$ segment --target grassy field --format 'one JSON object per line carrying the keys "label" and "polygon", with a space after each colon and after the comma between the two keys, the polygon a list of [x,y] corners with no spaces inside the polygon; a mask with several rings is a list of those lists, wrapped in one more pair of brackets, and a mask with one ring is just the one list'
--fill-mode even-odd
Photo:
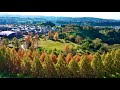
{"label": "grassy field", "polygon": [[58,50],[63,50],[64,49],[66,45],[70,45],[71,47],[74,46],[79,46],[77,44],[70,42],[68,43],[64,42],[64,40],[55,41],[49,40],[44,41],[43,39],[40,39],[39,46],[44,48],[48,50],[52,50],[56,48]]}

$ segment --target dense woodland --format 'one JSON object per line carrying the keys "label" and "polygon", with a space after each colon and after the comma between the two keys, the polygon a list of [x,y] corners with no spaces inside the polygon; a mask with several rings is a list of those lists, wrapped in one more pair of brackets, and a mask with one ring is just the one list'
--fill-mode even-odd
{"label": "dense woodland", "polygon": [[[72,24],[63,25],[59,26],[55,26],[55,25],[56,24],[48,22],[50,23],[38,23],[38,25],[51,25],[51,27],[56,27],[56,31],[50,31],[46,34],[42,34],[40,35],[36,34],[28,33],[27,38],[23,39],[25,38],[18,39],[14,37],[13,39],[6,38],[2,38],[0,42],[0,72],[7,73],[11,73],[16,75],[16,77],[20,77],[41,78],[105,78],[120,77],[120,36],[120,31],[119,29],[101,28],[97,28],[90,25],[83,26]],[[64,45],[64,46],[56,48],[54,48],[55,46],[51,43],[56,43]],[[55,49],[47,49],[47,44],[51,44],[51,46],[51,47]],[[21,45],[24,45],[26,49],[21,48]],[[43,45],[43,42],[45,42],[45,45]],[[11,44],[14,47],[10,47]]]}

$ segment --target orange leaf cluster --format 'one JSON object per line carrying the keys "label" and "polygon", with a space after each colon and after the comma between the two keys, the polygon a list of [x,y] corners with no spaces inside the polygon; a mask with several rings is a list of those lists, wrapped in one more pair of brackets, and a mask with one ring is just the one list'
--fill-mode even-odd
{"label": "orange leaf cluster", "polygon": [[43,62],[47,53],[46,52],[42,52],[41,57],[40,55],[40,60]]}
{"label": "orange leaf cluster", "polygon": [[70,53],[68,53],[66,57],[66,63],[69,63],[72,58],[72,54]]}
{"label": "orange leaf cluster", "polygon": [[77,62],[79,62],[81,58],[81,56],[80,55],[76,55],[72,58]]}
{"label": "orange leaf cluster", "polygon": [[56,55],[53,53],[50,54],[50,58],[55,64],[57,62]]}
{"label": "orange leaf cluster", "polygon": [[94,56],[92,54],[88,54],[90,55],[87,55],[87,59],[90,61],[92,61],[92,60]]}

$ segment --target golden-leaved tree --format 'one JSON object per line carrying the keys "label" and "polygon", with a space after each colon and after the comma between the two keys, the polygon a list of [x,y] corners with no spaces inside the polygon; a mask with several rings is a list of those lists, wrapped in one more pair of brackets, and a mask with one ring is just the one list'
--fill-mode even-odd
{"label": "golden-leaved tree", "polygon": [[44,70],[40,61],[39,58],[34,57],[33,62],[32,60],[31,68],[32,76],[36,78],[36,77],[39,78],[44,78],[45,77],[44,74]]}
{"label": "golden-leaved tree", "polygon": [[108,53],[106,54],[104,60],[103,58],[103,62],[105,73],[106,77],[107,76],[113,73],[113,66],[114,60],[113,60],[111,55],[110,52],[106,52]]}
{"label": "golden-leaved tree", "polygon": [[50,55],[50,60],[55,63],[57,62],[57,60],[56,55],[52,52]]}
{"label": "golden-leaved tree", "polygon": [[43,51],[40,57],[40,60],[43,62],[45,58],[45,56],[48,54],[44,51]]}
{"label": "golden-leaved tree", "polygon": [[66,54],[70,53],[71,50],[70,45],[66,45],[64,49],[64,50]]}
{"label": "golden-leaved tree", "polygon": [[68,53],[66,57],[66,63],[69,63],[72,58],[72,54],[70,53]]}
{"label": "golden-leaved tree", "polygon": [[54,64],[50,59],[48,55],[45,56],[44,64],[45,74],[46,78],[57,78],[57,74],[56,70],[54,66]]}
{"label": "golden-leaved tree", "polygon": [[104,71],[103,73],[104,69],[103,64],[101,59],[101,55],[97,52],[96,52],[92,61],[91,60],[91,65],[94,72],[96,78],[102,78],[104,75]]}
{"label": "golden-leaved tree", "polygon": [[58,36],[59,35],[57,31],[54,36],[54,40],[57,41],[59,39]]}
{"label": "golden-leaved tree", "polygon": [[38,48],[39,41],[40,39],[39,40],[39,35],[37,34],[35,34],[34,41],[35,41],[34,44],[35,42]]}
{"label": "golden-leaved tree", "polygon": [[82,78],[89,78],[93,77],[93,71],[89,61],[88,61],[86,56],[82,56],[80,62],[78,63],[80,68],[80,73]]}
{"label": "golden-leaved tree", "polygon": [[68,66],[70,71],[72,75],[70,75],[74,78],[79,78],[80,76],[80,69],[78,63],[73,59],[69,62]]}
{"label": "golden-leaved tree", "polygon": [[[120,73],[120,49],[117,50],[113,53],[110,54],[114,57],[113,69],[114,67],[114,74]],[[113,56],[114,55],[116,56]]]}
{"label": "golden-leaved tree", "polygon": [[58,59],[56,64],[55,65],[57,73],[59,78],[67,78],[71,77],[70,72],[68,68],[67,64],[64,59],[64,56],[61,54],[59,54],[57,59]]}
{"label": "golden-leaved tree", "polygon": [[29,75],[31,75],[31,62],[29,58],[28,57],[24,57],[22,60],[21,65],[22,74]]}
{"label": "golden-leaved tree", "polygon": [[72,58],[77,62],[79,62],[81,58],[81,56],[77,54]]}

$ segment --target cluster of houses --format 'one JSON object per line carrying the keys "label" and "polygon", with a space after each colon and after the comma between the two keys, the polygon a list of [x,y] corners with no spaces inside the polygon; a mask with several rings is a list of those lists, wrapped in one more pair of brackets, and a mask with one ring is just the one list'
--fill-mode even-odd
{"label": "cluster of houses", "polygon": [[31,25],[0,25],[0,37],[9,37],[10,38],[15,37],[20,38],[24,35],[27,35],[29,33],[27,32],[32,32],[33,34],[37,33],[38,34],[42,34],[49,33],[47,32],[52,30],[53,31],[56,29],[54,27],[46,26]]}

